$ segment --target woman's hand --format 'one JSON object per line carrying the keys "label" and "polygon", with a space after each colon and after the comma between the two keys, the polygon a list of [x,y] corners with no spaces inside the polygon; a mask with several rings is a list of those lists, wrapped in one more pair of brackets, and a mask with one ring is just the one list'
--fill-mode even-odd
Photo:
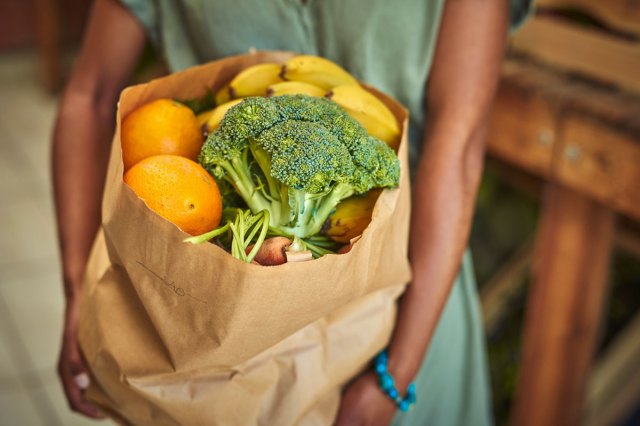
{"label": "woman's hand", "polygon": [[338,426],[388,426],[392,420],[396,411],[396,406],[390,398],[383,393],[379,386],[377,378],[373,372],[368,372],[359,377],[348,386],[342,398],[341,404],[335,425]]}
{"label": "woman's hand", "polygon": [[74,301],[68,301],[65,313],[65,320],[62,345],[58,365],[58,373],[61,379],[67,399],[72,410],[89,417],[94,418],[102,418],[103,416],[97,407],[86,400],[84,396],[84,390],[89,386],[89,376],[79,347],[77,335],[78,302]]}

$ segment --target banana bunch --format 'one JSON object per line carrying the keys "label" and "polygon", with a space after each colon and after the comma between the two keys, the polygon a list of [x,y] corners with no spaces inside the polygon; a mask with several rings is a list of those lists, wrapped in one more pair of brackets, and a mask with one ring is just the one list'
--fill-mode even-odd
{"label": "banana bunch", "polygon": [[398,147],[400,131],[396,118],[383,102],[362,87],[354,77],[340,66],[329,60],[320,57],[308,55],[299,55],[290,59],[284,64],[268,63],[251,66],[234,77],[229,84],[221,88],[215,95],[216,105],[225,105],[231,100],[252,96],[277,96],[287,94],[303,94],[320,97],[326,96],[342,106],[349,114],[366,128],[369,134],[384,141],[394,149]]}
{"label": "banana bunch", "polygon": [[328,219],[323,232],[334,241],[347,244],[354,238],[362,234],[371,221],[371,218],[374,206],[381,191],[374,189],[364,195],[351,197],[339,203],[335,211]]}

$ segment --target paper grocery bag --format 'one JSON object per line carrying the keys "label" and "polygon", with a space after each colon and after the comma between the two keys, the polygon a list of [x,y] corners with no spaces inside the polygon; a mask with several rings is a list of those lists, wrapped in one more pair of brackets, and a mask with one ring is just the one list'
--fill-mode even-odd
{"label": "paper grocery bag", "polygon": [[411,276],[407,255],[410,208],[410,195],[407,153],[407,113],[398,103],[373,90],[403,123],[403,134],[398,154],[401,162],[400,188],[383,191],[376,204],[371,223],[348,254],[325,256],[316,260],[270,267],[243,263],[213,244],[194,245],[182,243],[188,235],[147,208],[123,182],[120,136],[120,120],[140,105],[159,98],[189,99],[202,96],[208,90],[220,88],[242,69],[261,62],[284,62],[293,54],[281,52],[261,52],[219,60],[124,90],[119,101],[116,132],[110,159],[102,208],[103,222],[87,268],[81,311],[79,341],[94,380],[86,395],[122,424],[177,425],[331,425],[338,409],[341,388],[362,369],[388,341],[395,321],[395,303]]}

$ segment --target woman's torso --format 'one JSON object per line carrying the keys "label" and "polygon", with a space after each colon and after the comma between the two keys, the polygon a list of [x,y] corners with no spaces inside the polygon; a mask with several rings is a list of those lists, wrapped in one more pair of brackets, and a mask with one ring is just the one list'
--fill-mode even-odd
{"label": "woman's torso", "polygon": [[223,57],[247,52],[252,49],[263,50],[285,50],[324,56],[340,64],[361,80],[392,96],[408,107],[411,114],[410,140],[411,144],[410,157],[414,161],[418,156],[424,113],[423,105],[425,84],[431,66],[442,10],[443,0],[268,0],[209,1],[205,0],[159,0],[155,1],[123,0],[144,24],[173,71]]}

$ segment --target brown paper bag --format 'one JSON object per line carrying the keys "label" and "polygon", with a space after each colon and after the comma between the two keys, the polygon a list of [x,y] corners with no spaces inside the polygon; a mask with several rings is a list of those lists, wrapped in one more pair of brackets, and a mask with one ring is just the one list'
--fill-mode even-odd
{"label": "brown paper bag", "polygon": [[245,67],[262,62],[284,62],[292,53],[264,52],[223,59],[124,90],[121,96],[102,209],[103,223],[88,264],[80,320],[80,344],[92,374],[92,385],[87,395],[122,424],[183,425],[329,425],[336,416],[342,386],[366,366],[369,360],[387,343],[395,321],[395,303],[411,276],[407,256],[410,197],[407,155],[407,112],[394,101],[374,91],[394,112],[404,127],[399,153],[401,164],[401,183],[398,189],[384,191],[375,206],[372,222],[348,254],[328,255],[316,260],[270,267],[242,263],[213,244],[192,245],[181,242],[188,235],[150,210],[123,182],[120,136],[120,119],[140,105],[158,98],[195,98],[203,95],[208,88],[219,88]]}

